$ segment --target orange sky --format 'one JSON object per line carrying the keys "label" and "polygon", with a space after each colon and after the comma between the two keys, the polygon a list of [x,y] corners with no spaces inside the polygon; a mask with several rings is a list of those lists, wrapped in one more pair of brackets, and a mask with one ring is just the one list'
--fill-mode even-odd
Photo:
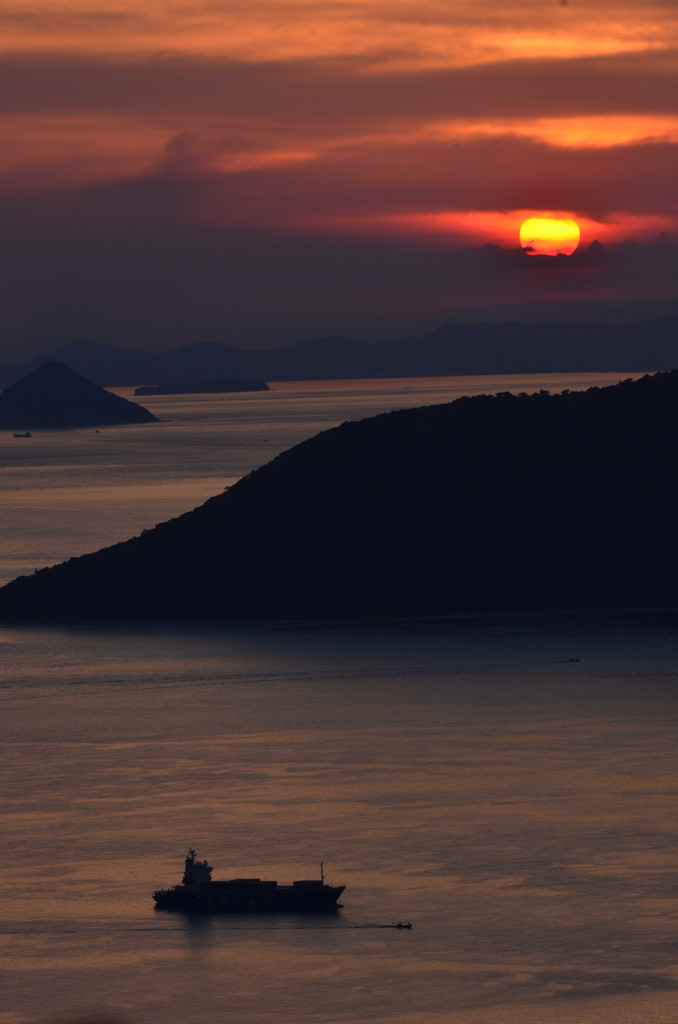
{"label": "orange sky", "polygon": [[[191,340],[228,340],[235,344],[275,344],[313,333],[352,333],[368,339],[427,329],[444,319],[497,317],[514,306],[532,319],[547,308],[569,317],[606,303],[606,317],[621,315],[629,302],[678,312],[675,252],[678,242],[678,5],[672,0],[657,3],[461,0],[182,0],[103,0],[0,0],[0,248],[8,291],[0,313],[0,332],[8,360],[77,336],[143,347],[168,347],[186,333]],[[581,246],[559,278],[515,264],[519,227],[524,217],[553,213],[578,220]],[[506,264],[485,246],[507,251]],[[595,260],[583,254],[596,241]]]}

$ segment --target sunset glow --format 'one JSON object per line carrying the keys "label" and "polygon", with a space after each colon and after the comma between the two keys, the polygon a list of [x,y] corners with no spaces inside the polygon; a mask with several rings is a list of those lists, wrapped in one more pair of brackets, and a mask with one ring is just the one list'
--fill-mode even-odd
{"label": "sunset glow", "polygon": [[[392,293],[409,310],[408,331],[432,308],[478,307],[499,303],[552,301],[557,288],[605,300],[678,302],[673,250],[678,244],[678,108],[674,97],[678,62],[678,8],[659,1],[640,6],[604,0],[593,6],[525,0],[512,4],[400,0],[386,7],[376,0],[261,0],[229,3],[110,0],[38,0],[19,16],[0,3],[0,238],[11,285],[0,313],[1,334],[15,349],[45,343],[49,333],[116,339],[138,319],[139,341],[176,329],[212,341],[227,322],[263,344],[309,332],[363,331],[388,330]],[[516,252],[523,221],[546,215],[578,223],[582,240],[554,241],[555,250],[583,254],[592,243],[665,247],[606,254],[610,269],[581,270],[579,278],[517,280],[514,265],[470,270],[463,252],[489,245]],[[454,272],[436,270],[441,250],[460,264]]]}

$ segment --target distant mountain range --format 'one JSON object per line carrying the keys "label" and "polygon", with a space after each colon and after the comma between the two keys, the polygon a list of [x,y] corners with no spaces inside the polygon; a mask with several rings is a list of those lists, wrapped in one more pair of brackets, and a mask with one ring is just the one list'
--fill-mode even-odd
{"label": "distant mountain range", "polygon": [[607,371],[643,372],[678,368],[678,315],[628,324],[572,323],[445,325],[427,335],[371,344],[344,337],[327,337],[266,350],[250,351],[219,343],[191,344],[160,353],[120,349],[111,345],[76,340],[47,356],[36,357],[19,364],[0,366],[0,387],[6,387],[48,359],[60,362],[93,381],[107,387],[199,381],[213,377],[248,377],[268,381],[484,374]]}
{"label": "distant mountain range", "polygon": [[328,619],[581,609],[674,608],[678,607],[678,537],[675,526],[678,485],[678,371],[628,380],[611,387],[516,396],[509,392],[461,399],[448,404],[392,412],[327,430],[285,452],[196,509],[125,542],[15,580],[0,590],[0,621]]}

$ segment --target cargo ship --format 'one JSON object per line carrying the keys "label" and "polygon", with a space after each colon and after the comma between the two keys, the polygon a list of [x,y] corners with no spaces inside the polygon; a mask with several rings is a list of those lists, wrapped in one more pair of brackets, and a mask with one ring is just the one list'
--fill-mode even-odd
{"label": "cargo ship", "polygon": [[181,882],[169,888],[156,890],[153,895],[157,908],[192,913],[260,913],[264,912],[283,913],[311,913],[334,911],[339,907],[338,900],[346,886],[330,886],[325,882],[323,862],[320,866],[320,879],[298,880],[288,885],[256,878],[238,878],[226,880],[212,880],[213,867],[206,860],[200,861],[196,858],[196,851],[191,847],[185,859],[185,869]]}

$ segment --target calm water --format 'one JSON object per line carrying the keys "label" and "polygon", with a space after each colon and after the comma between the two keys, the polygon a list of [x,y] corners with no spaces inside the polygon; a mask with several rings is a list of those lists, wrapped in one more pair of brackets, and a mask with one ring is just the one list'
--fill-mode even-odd
{"label": "calm water", "polygon": [[[133,1024],[345,1022],[349,1024],[674,1023],[678,1004],[677,631],[670,617],[461,620],[362,630],[350,627],[0,629],[0,781],[3,846],[0,983],[0,1024],[104,1019]],[[327,425],[393,405],[419,404],[460,382],[321,386],[285,387],[256,399],[163,400],[168,419],[156,430],[77,432],[3,443],[5,532],[13,546],[2,554],[3,571],[76,544],[98,546],[102,534],[153,525],[159,508],[180,513],[285,446]],[[214,864],[216,876],[258,875],[283,881],[316,875],[321,858],[329,881],[347,885],[342,912],[326,919],[249,917],[193,920],[154,911],[151,890],[178,880],[189,844]],[[412,932],[383,927],[407,918]]]}

